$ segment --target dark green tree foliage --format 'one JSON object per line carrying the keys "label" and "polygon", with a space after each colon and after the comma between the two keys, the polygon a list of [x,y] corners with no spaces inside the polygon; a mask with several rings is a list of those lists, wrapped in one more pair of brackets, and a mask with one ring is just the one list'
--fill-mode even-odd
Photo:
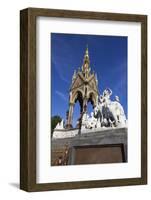
{"label": "dark green tree foliage", "polygon": [[58,123],[61,122],[62,118],[60,116],[56,115],[57,116],[52,116],[51,119],[51,137],[53,133],[53,131]]}

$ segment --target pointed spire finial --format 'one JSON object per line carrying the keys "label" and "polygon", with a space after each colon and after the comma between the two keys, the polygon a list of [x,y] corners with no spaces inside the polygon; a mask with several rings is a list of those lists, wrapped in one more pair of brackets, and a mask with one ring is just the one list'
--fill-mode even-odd
{"label": "pointed spire finial", "polygon": [[88,77],[91,69],[90,68],[90,62],[89,58],[88,45],[86,45],[86,48],[84,58],[82,67],[82,71],[85,77]]}
{"label": "pointed spire finial", "polygon": [[88,43],[86,46],[85,56],[89,57],[88,47]]}
{"label": "pointed spire finial", "polygon": [[84,62],[86,59],[89,63],[90,62],[89,59],[89,53],[88,49],[88,45],[87,43],[86,48],[84,58]]}

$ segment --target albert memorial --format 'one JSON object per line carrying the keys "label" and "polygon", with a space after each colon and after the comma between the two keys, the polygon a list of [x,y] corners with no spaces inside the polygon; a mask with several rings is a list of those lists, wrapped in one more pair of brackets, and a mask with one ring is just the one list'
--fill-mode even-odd
{"label": "albert memorial", "polygon": [[[127,131],[128,121],[124,111],[124,109],[120,102],[120,96],[113,96],[112,86],[106,88],[105,87],[103,91],[99,91],[98,87],[99,83],[96,72],[91,70],[90,59],[89,54],[90,48],[87,46],[84,54],[83,63],[81,67],[74,70],[71,79],[71,83],[69,86],[69,98],[67,98],[68,102],[68,111],[66,114],[66,119],[63,119],[57,123],[53,131],[51,141],[51,166],[64,165],[90,164],[107,163],[114,163],[127,162]],[[73,127],[73,119],[74,107],[77,102],[79,103],[80,107],[79,117],[76,123],[76,127]],[[92,104],[92,110],[89,114],[88,109],[88,103]]]}

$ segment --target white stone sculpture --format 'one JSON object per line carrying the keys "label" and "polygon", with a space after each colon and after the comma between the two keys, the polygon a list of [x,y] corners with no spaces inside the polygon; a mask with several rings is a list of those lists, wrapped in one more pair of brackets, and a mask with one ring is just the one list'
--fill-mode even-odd
{"label": "white stone sculpture", "polygon": [[116,110],[115,108],[115,114],[117,118],[119,124],[122,126],[126,125],[126,121],[127,122],[123,107],[122,106],[119,101],[119,97],[117,96],[115,96],[115,102],[114,102]]}
{"label": "white stone sculpture", "polygon": [[94,114],[95,113],[91,112],[91,116],[88,121],[88,126],[91,130],[91,128],[96,128],[97,120],[94,116]]}
{"label": "white stone sculpture", "polygon": [[[107,97],[109,98],[105,98],[105,106],[108,108],[111,115],[114,119],[115,126],[125,126],[126,124],[126,118],[123,107],[122,106],[119,101],[119,97],[117,96],[115,96],[115,101],[111,101],[110,98],[110,96]],[[113,126],[113,123],[111,123],[111,119],[110,121],[109,119],[111,126]]]}
{"label": "white stone sculpture", "polygon": [[57,124],[55,128],[56,129],[64,129],[64,120],[63,120]]}
{"label": "white stone sculpture", "polygon": [[111,102],[110,97],[112,94],[112,90],[109,88],[108,88],[104,90],[103,94],[103,98],[104,106],[108,106]]}
{"label": "white stone sculpture", "polygon": [[104,90],[103,95],[100,95],[99,99],[96,103],[96,105],[94,108],[93,112],[91,112],[91,117],[89,117],[87,113],[84,113],[82,119],[82,124],[81,128],[82,130],[86,129],[99,128],[108,128],[108,127],[112,128],[117,127],[121,127],[126,126],[127,122],[123,107],[122,106],[119,101],[119,97],[117,96],[115,96],[115,101],[111,101],[110,97],[112,94],[112,90],[108,88]]}
{"label": "white stone sculpture", "polygon": [[96,124],[96,128],[101,128],[101,124],[100,120],[97,120]]}
{"label": "white stone sculpture", "polygon": [[82,130],[89,128],[88,129],[96,128],[97,123],[97,119],[94,117],[94,113],[92,111],[91,113],[91,117],[88,117],[90,116],[85,113],[84,114],[82,120]]}
{"label": "white stone sculpture", "polygon": [[97,104],[94,108],[94,115],[96,116],[99,110],[99,106]]}
{"label": "white stone sculpture", "polygon": [[89,116],[87,113],[84,113],[82,119],[81,131],[82,130],[83,130],[87,128]]}

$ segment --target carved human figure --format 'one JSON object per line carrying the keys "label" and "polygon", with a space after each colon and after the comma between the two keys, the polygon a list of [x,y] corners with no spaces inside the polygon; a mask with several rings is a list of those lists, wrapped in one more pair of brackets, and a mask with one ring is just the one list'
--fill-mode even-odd
{"label": "carved human figure", "polygon": [[92,128],[96,128],[97,120],[94,116],[94,114],[95,113],[91,112],[91,116],[92,117],[88,118],[88,122],[87,127],[91,129]]}
{"label": "carved human figure", "polygon": [[102,118],[101,122],[102,126],[109,127],[110,125],[109,119],[111,119],[113,122],[113,117],[111,112],[110,111],[110,107],[111,101],[110,97],[112,94],[112,90],[108,88],[104,90],[103,95],[100,95],[100,103],[101,109],[100,109],[102,114]]}
{"label": "carved human figure", "polygon": [[110,97],[112,94],[112,90],[109,88],[108,88],[104,90],[103,94],[103,98],[104,106],[108,107],[107,106],[111,103]]}
{"label": "carved human figure", "polygon": [[88,128],[88,124],[89,116],[86,112],[83,114],[82,121],[81,129],[85,129]]}

